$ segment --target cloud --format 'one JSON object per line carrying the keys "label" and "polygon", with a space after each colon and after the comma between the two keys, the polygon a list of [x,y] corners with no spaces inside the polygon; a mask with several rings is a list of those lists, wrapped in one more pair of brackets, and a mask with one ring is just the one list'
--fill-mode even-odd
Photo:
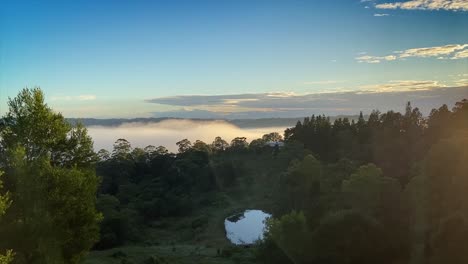
{"label": "cloud", "polygon": [[415,10],[437,10],[460,11],[468,11],[468,1],[464,0],[410,0],[410,1],[390,3],[386,3],[376,4],[374,8],[383,9],[394,9]]}
{"label": "cloud", "polygon": [[448,45],[440,46],[417,48],[414,48],[401,51],[394,51],[393,54],[384,56],[373,56],[367,55],[354,58],[359,62],[372,63],[379,63],[382,61],[387,61],[400,60],[410,58],[426,58],[449,59],[459,59],[468,58],[468,44],[452,44]]}
{"label": "cloud", "polygon": [[307,81],[302,83],[305,85],[326,85],[333,84],[342,83],[345,81],[331,80],[324,80],[322,81]]}
{"label": "cloud", "polygon": [[365,62],[366,63],[379,63],[383,60],[388,61],[392,61],[397,59],[397,57],[393,55],[381,56],[372,56],[366,55],[364,56],[356,57],[356,60],[361,63]]}
{"label": "cloud", "polygon": [[392,81],[383,84],[369,85],[362,86],[360,87],[363,91],[368,92],[378,93],[393,92],[418,91],[423,91],[438,88],[442,88],[447,86],[436,81],[429,81],[407,80],[395,80],[397,81]]}
{"label": "cloud", "polygon": [[[395,80],[384,83],[360,86],[358,90],[314,93],[307,94],[279,93],[240,94],[236,95],[196,96],[180,96],[156,98],[146,101],[150,103],[169,105],[180,108],[169,112],[162,112],[154,113],[155,117],[209,118],[237,119],[242,118],[289,117],[299,117],[314,114],[326,114],[330,115],[353,114],[378,108],[382,110],[397,109],[412,97],[421,98],[429,96],[440,99],[436,102],[431,102],[430,107],[436,107],[442,104],[451,104],[464,98],[468,93],[468,87],[461,82],[455,84],[462,87],[449,87],[445,84],[432,80]],[[255,100],[239,100],[234,102],[232,98],[247,98]],[[420,102],[430,112],[429,106],[424,100]]]}
{"label": "cloud", "polygon": [[432,47],[416,48],[410,49],[403,51],[398,51],[399,55],[400,58],[417,57],[429,57],[446,56],[451,54],[457,51],[465,49],[468,45],[468,44],[450,44],[452,45],[438,46]]}
{"label": "cloud", "polygon": [[382,17],[389,16],[389,14],[381,13],[377,13],[372,16],[377,17]]}
{"label": "cloud", "polygon": [[80,95],[76,96],[53,96],[51,97],[51,101],[83,101],[96,100],[97,97],[94,95]]}
{"label": "cloud", "polygon": [[96,100],[96,96],[94,95],[80,95],[76,98],[78,98],[78,100],[85,101],[92,100]]}
{"label": "cloud", "polygon": [[464,79],[459,79],[454,82],[456,86],[460,86],[460,87],[464,86],[468,86],[468,79],[466,78]]}
{"label": "cloud", "polygon": [[451,58],[452,59],[459,59],[468,58],[468,49],[464,49],[466,50],[459,51],[454,54]]}

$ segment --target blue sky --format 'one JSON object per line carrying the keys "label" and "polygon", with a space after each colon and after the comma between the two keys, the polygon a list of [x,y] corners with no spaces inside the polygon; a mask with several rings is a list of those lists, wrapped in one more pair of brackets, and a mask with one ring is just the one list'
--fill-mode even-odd
{"label": "blue sky", "polygon": [[[300,113],[293,105],[280,107],[265,105],[263,98],[291,98],[303,101],[304,96],[312,94],[360,93],[364,91],[385,95],[390,92],[401,92],[401,107],[406,102],[405,93],[417,91],[423,96],[427,91],[444,87],[468,86],[468,2],[461,0],[432,0],[370,1],[354,0],[264,1],[243,0],[233,1],[142,1],[39,1],[5,0],[0,7],[0,112],[6,112],[6,97],[14,97],[21,88],[40,86],[46,94],[48,103],[69,117],[122,117],[163,116],[167,113],[182,115],[186,112],[228,114],[241,112],[274,116],[280,111],[294,110],[291,114],[299,114],[325,110],[303,107]],[[188,95],[204,95],[205,100],[182,104],[171,99],[183,97],[185,103]],[[231,95],[216,103],[210,103],[210,96]],[[450,103],[443,93],[438,93],[440,98],[436,103]],[[238,102],[248,99],[252,102],[262,102],[261,106],[252,103],[247,106]],[[359,105],[352,109],[334,110],[331,114],[357,110]],[[460,96],[468,97],[467,90],[460,89]],[[340,100],[352,100],[345,96]],[[244,94],[255,94],[250,98]],[[362,102],[362,108],[369,108]]]}

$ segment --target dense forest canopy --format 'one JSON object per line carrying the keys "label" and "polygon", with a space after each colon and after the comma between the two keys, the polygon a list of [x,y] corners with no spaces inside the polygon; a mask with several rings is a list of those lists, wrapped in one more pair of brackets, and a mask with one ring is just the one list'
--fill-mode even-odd
{"label": "dense forest canopy", "polygon": [[[7,238],[0,241],[0,259],[17,263],[81,263],[90,249],[101,251],[133,245],[144,247],[169,245],[173,250],[157,252],[140,263],[180,262],[177,243],[186,243],[216,249],[213,263],[467,263],[466,246],[468,242],[468,201],[465,196],[468,184],[468,100],[457,101],[452,109],[445,104],[425,117],[408,102],[404,113],[374,111],[365,119],[362,112],[357,119],[339,118],[334,120],[322,115],[309,116],[281,134],[271,133],[249,142],[241,135],[228,142],[217,136],[212,142],[181,140],[177,143],[179,153],[170,153],[164,146],[135,148],[125,139],[117,139],[111,152],[103,149],[94,154],[92,140],[87,134],[86,128],[79,123],[71,125],[44,103],[44,96],[39,89],[26,89],[9,101],[9,111],[2,119],[0,129],[0,169],[4,171],[0,202],[0,235]],[[214,235],[220,227],[211,221],[228,211],[254,207],[270,211],[274,215],[268,222],[264,240],[249,248],[229,246],[224,237]],[[120,251],[111,258],[122,263],[136,263]],[[197,254],[197,262],[204,263]],[[283,142],[272,145],[267,142]]]}

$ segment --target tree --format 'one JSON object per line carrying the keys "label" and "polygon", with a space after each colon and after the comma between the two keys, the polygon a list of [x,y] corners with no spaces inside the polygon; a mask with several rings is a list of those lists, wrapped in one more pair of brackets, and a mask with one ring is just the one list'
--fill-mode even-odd
{"label": "tree", "polygon": [[306,218],[303,212],[292,211],[291,213],[283,215],[278,219],[274,219],[274,218],[267,220],[267,223],[265,235],[265,239],[266,243],[275,243],[276,245],[282,252],[288,259],[292,263],[309,263],[311,257],[311,253],[308,249],[310,242],[310,233],[308,229]]}
{"label": "tree", "polygon": [[198,151],[209,153],[211,153],[211,149],[210,145],[209,145],[204,142],[200,140],[196,140],[192,148],[193,150]]}
{"label": "tree", "polygon": [[212,144],[212,148],[216,151],[223,151],[230,146],[229,145],[225,140],[224,140],[220,137],[219,136],[215,138]]}
{"label": "tree", "polygon": [[425,245],[426,250],[425,255],[419,258],[424,258],[430,263],[466,263],[466,249],[468,229],[468,202],[466,198],[466,191],[468,187],[468,142],[468,136],[466,132],[453,137],[443,139],[431,147],[420,167],[419,175],[411,180],[406,189],[412,209],[412,224],[413,236],[421,238],[417,242]]}
{"label": "tree", "polygon": [[245,137],[236,137],[231,141],[230,148],[238,150],[242,149],[246,149],[248,145],[247,141]]}
{"label": "tree", "polygon": [[116,141],[113,146],[112,157],[112,158],[117,159],[123,160],[128,159],[132,150],[132,148],[130,142],[125,139],[119,138],[121,139],[116,140]]}
{"label": "tree", "polygon": [[44,102],[44,96],[41,89],[23,89],[16,98],[8,100],[9,110],[3,119],[3,125],[0,131],[0,144],[4,153],[1,158],[2,165],[5,169],[5,178],[7,189],[15,202],[10,207],[0,225],[0,236],[9,238],[0,242],[0,248],[6,247],[5,242],[10,243],[16,255],[15,263],[79,263],[98,238],[100,215],[95,208],[95,200],[98,181],[94,171],[95,156],[92,147],[92,141],[82,125],[71,126],[61,115],[54,112]]}
{"label": "tree", "polygon": [[[0,194],[0,217],[5,214],[6,209],[10,206],[11,202],[9,198],[9,194],[8,192],[5,194]],[[14,254],[13,254],[12,250],[7,250],[5,255],[0,255],[0,264],[7,264],[11,262],[12,262]],[[2,190],[3,186],[1,179],[0,180],[0,191]],[[0,173],[0,177],[1,177],[3,173],[1,170]]]}
{"label": "tree", "polygon": [[262,140],[266,142],[278,142],[283,140],[283,138],[280,134],[276,132],[271,132],[273,133],[266,134],[262,136]]}
{"label": "tree", "polygon": [[69,167],[76,166],[90,166],[96,159],[92,147],[92,140],[87,134],[86,129],[80,124],[73,126],[66,122],[63,116],[59,113],[53,112],[44,101],[44,95],[38,87],[33,89],[24,89],[14,98],[8,101],[9,110],[3,118],[3,125],[0,131],[0,144],[4,151],[22,147],[25,152],[25,157],[29,162],[45,155],[48,156],[53,164]]}
{"label": "tree", "polygon": [[98,162],[99,161],[104,161],[109,160],[111,156],[109,151],[104,149],[100,149],[97,153]]}
{"label": "tree", "polygon": [[249,145],[249,149],[252,150],[257,151],[257,152],[265,148],[266,143],[263,139],[259,138],[260,139],[255,139],[251,141]]}
{"label": "tree", "polygon": [[379,203],[380,194],[382,182],[382,170],[373,164],[362,165],[354,174],[352,174],[348,180],[344,180],[342,184],[342,190],[346,198],[345,199],[352,208],[372,215],[375,211]]}
{"label": "tree", "polygon": [[347,210],[329,214],[324,217],[317,228],[313,233],[311,237],[312,245],[310,251],[313,251],[313,258],[316,262],[311,263],[350,264],[395,263],[391,255],[386,254],[386,243],[384,233],[384,227],[377,221],[373,218],[359,212],[351,210]]}
{"label": "tree", "polygon": [[296,161],[291,164],[285,176],[286,193],[288,194],[289,199],[289,203],[288,207],[297,210],[311,209],[317,204],[317,200],[320,190],[320,180],[322,171],[321,164],[313,155],[306,155],[302,161]]}
{"label": "tree", "polygon": [[151,160],[153,158],[157,156],[164,155],[168,154],[169,153],[167,149],[163,146],[159,146],[157,147],[150,145],[149,145],[144,148],[144,152],[146,153],[147,158]]}
{"label": "tree", "polygon": [[183,140],[177,142],[176,144],[178,147],[179,154],[180,153],[184,153],[191,149],[192,147],[192,146],[191,142],[187,139],[183,139]]}

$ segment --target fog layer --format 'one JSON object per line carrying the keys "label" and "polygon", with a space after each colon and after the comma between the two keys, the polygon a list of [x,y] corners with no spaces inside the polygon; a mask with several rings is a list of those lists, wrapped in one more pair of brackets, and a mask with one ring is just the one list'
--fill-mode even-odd
{"label": "fog layer", "polygon": [[265,134],[272,132],[278,132],[282,135],[286,127],[269,127],[249,129],[247,128],[241,128],[221,120],[207,121],[177,120],[166,120],[161,122],[148,124],[136,123],[126,123],[116,127],[94,126],[88,127],[88,131],[94,142],[94,147],[96,150],[103,149],[112,150],[113,144],[118,138],[123,138],[129,141],[133,147],[144,147],[148,145],[160,146],[165,146],[169,151],[176,152],[177,150],[176,142],[186,138],[193,142],[196,140],[201,140],[207,143],[211,143],[215,137],[219,136],[229,142],[236,137],[246,137],[248,141],[258,138]]}

